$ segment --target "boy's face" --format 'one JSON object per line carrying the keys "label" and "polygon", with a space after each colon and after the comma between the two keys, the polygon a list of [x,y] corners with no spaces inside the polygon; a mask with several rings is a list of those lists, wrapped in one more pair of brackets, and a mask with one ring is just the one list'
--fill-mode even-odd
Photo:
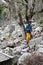
{"label": "boy's face", "polygon": [[28,24],[31,24],[31,21],[28,21]]}
{"label": "boy's face", "polygon": [[32,24],[30,22],[27,24]]}

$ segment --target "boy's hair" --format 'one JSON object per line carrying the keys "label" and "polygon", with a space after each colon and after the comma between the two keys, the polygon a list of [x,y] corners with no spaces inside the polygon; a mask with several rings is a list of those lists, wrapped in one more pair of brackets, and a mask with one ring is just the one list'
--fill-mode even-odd
{"label": "boy's hair", "polygon": [[32,21],[29,21],[26,23],[31,24]]}

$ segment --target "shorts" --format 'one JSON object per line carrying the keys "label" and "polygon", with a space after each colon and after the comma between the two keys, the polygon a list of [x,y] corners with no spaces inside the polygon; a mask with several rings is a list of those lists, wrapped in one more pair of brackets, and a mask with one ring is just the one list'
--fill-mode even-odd
{"label": "shorts", "polygon": [[26,42],[29,43],[31,38],[31,33],[27,33],[26,31]]}

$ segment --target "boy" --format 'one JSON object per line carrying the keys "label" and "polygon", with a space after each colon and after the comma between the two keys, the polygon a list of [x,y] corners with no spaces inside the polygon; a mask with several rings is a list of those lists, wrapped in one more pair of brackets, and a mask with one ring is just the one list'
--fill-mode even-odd
{"label": "boy", "polygon": [[26,39],[27,45],[29,43],[31,38],[31,34],[32,30],[31,21],[29,21],[25,29],[26,35]]}

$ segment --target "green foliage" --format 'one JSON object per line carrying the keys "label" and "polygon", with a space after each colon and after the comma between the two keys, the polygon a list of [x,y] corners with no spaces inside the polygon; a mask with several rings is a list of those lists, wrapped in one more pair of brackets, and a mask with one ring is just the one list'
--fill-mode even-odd
{"label": "green foliage", "polygon": [[2,16],[3,18],[7,18],[8,12],[9,12],[8,8],[6,8],[4,7],[2,11]]}
{"label": "green foliage", "polygon": [[0,6],[0,19],[4,19],[8,13],[9,12],[8,8],[4,6]]}

